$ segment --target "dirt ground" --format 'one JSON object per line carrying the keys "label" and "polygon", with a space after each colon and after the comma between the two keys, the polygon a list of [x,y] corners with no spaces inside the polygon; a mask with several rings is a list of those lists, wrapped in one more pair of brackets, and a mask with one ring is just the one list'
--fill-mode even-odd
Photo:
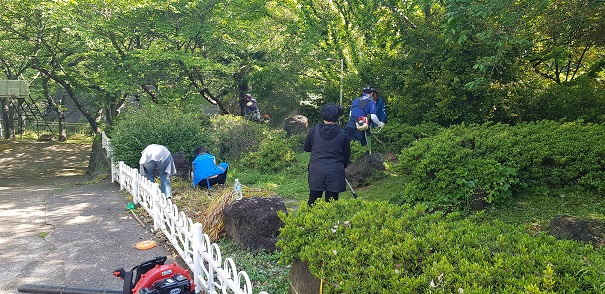
{"label": "dirt ground", "polygon": [[86,173],[91,149],[91,145],[85,144],[72,144],[49,142],[30,142],[8,141],[0,141],[0,187],[20,185],[29,186],[31,185],[36,186],[41,184],[62,186],[68,184],[73,184],[82,181],[87,180]]}

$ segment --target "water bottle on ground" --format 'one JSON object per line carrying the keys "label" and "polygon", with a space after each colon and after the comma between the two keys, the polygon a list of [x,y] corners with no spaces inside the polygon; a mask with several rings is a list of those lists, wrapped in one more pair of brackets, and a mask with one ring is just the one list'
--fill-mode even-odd
{"label": "water bottle on ground", "polygon": [[243,196],[242,195],[242,187],[240,182],[239,179],[235,179],[234,189],[235,195],[236,200],[241,200]]}

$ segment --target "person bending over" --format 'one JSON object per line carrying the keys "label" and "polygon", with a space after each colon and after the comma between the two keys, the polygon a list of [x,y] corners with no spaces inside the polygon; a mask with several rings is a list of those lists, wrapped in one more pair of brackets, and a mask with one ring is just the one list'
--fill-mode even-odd
{"label": "person bending over", "polygon": [[140,167],[140,173],[150,181],[154,182],[156,167],[160,178],[160,189],[166,198],[171,198],[171,192],[170,177],[176,173],[176,169],[173,158],[170,151],[165,146],[156,144],[149,144],[141,153],[141,157],[139,161]]}

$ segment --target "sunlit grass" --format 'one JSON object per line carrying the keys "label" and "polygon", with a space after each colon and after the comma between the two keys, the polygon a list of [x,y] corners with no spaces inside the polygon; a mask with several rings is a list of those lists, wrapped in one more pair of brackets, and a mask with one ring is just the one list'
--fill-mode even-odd
{"label": "sunlit grass", "polygon": [[[54,136],[49,132],[42,132],[26,131],[21,134],[16,134],[14,139],[17,141],[28,142],[47,141],[51,141],[58,142],[58,134],[55,133]],[[94,136],[89,134],[67,134],[67,140],[61,143],[63,143],[93,144],[92,143],[94,139]]]}

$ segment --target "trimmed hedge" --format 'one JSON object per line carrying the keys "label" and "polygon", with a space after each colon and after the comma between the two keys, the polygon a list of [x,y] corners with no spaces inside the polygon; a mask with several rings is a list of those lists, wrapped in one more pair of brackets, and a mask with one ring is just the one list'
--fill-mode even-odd
{"label": "trimmed hedge", "polygon": [[321,201],[311,208],[305,205],[289,215],[279,213],[285,225],[279,234],[280,262],[288,264],[295,260],[307,262],[313,275],[323,280],[323,293],[605,293],[605,250],[571,241],[557,240],[552,236],[541,234],[531,236],[511,226],[498,221],[488,221],[479,214],[469,217],[463,217],[459,214],[428,213],[427,206],[398,206],[382,202],[371,202],[355,200],[343,200],[329,203]]}
{"label": "trimmed hedge", "polygon": [[166,146],[173,155],[183,150],[188,160],[192,160],[193,151],[197,145],[207,145],[211,140],[203,131],[204,124],[205,120],[198,114],[187,113],[175,108],[166,108],[154,106],[140,109],[129,109],[118,117],[108,132],[113,150],[115,160],[124,162],[131,167],[138,167],[138,162],[141,156],[141,151],[150,144],[158,144]]}
{"label": "trimmed hedge", "polygon": [[600,124],[564,123],[543,121],[512,126],[502,124],[473,126],[458,125],[445,129],[432,137],[420,139],[410,147],[402,150],[398,158],[401,163],[396,169],[407,177],[408,182],[401,198],[392,200],[397,203],[424,202],[437,208],[456,209],[466,208],[472,194],[485,192],[485,200],[489,203],[505,203],[511,200],[515,191],[529,187],[565,188],[571,187],[601,193],[605,190],[605,126]]}
{"label": "trimmed hedge", "polygon": [[213,115],[210,119],[211,123],[207,130],[210,136],[212,136],[214,143],[211,150],[216,151],[216,156],[224,159],[230,162],[236,161],[245,155],[256,150],[267,137],[269,130],[268,126],[245,119],[241,116],[227,115]]}

